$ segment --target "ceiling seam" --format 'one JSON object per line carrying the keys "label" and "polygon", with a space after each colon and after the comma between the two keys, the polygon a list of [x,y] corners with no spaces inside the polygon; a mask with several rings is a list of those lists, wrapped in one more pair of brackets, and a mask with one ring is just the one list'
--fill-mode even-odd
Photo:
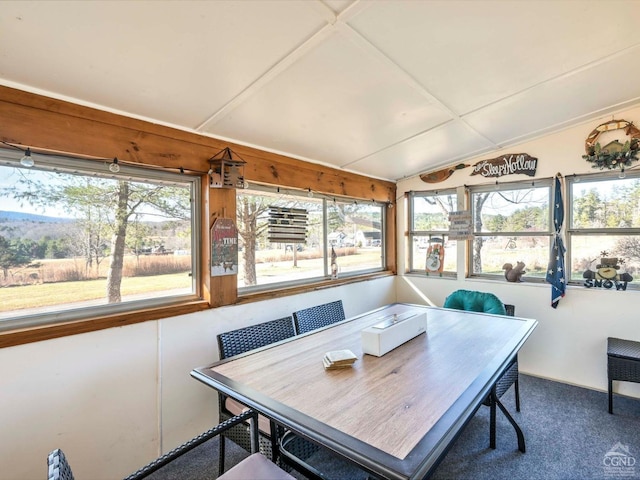
{"label": "ceiling seam", "polygon": [[318,45],[326,38],[335,31],[335,25],[341,23],[342,18],[351,18],[367,9],[370,5],[357,0],[337,15],[321,0],[310,3],[327,24],[293,50],[256,79],[242,91],[226,103],[204,121],[195,127],[195,131],[200,132],[214,124],[231,111],[262,88],[274,78],[284,71],[291,65],[298,60],[314,47]]}
{"label": "ceiling seam", "polygon": [[[428,101],[442,110],[451,117],[452,121],[462,123],[471,131],[490,144],[497,146],[495,142],[476,129],[450,107],[433,94],[423,85],[393,60],[352,27],[343,22],[339,21],[336,24],[338,31],[343,34],[353,43],[372,55],[379,61],[385,65],[408,85],[427,99]],[[405,141],[430,131],[441,126],[438,126],[425,130],[415,135],[400,141]],[[374,154],[375,152],[362,157],[362,159]],[[350,164],[360,160],[353,160]]]}
{"label": "ceiling seam", "polygon": [[299,59],[310,50],[319,44],[335,30],[333,24],[327,24],[310,37],[261,75],[243,90],[215,112],[203,122],[194,129],[200,131],[216,123],[222,117],[234,109],[241,103],[261,89],[272,80]]}
{"label": "ceiling seam", "polygon": [[427,130],[422,131],[400,140],[392,144],[387,145],[373,152],[367,154],[359,158],[342,164],[340,168],[343,168],[358,162],[365,160],[370,157],[376,155],[389,149],[410,141],[428,133],[440,130],[450,124],[455,122],[455,119],[450,119],[435,126]]}
{"label": "ceiling seam", "polygon": [[501,103],[505,101],[524,94],[537,88],[578,74],[589,69],[603,64],[612,59],[626,54],[627,52],[640,47],[640,42],[633,45],[579,66],[570,70],[548,78],[523,89],[506,96],[473,109],[461,115],[462,118],[467,117],[484,109]]}

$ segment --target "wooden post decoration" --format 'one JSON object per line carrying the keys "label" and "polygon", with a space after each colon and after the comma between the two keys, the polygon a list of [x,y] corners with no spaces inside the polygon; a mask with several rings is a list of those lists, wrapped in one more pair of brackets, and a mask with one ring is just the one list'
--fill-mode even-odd
{"label": "wooden post decoration", "polygon": [[535,176],[538,159],[526,153],[517,153],[515,154],[506,154],[493,159],[482,160],[474,164],[471,176],[479,174],[486,178],[495,177],[501,177],[505,175],[518,174],[524,174],[528,176]]}
{"label": "wooden post decoration", "polygon": [[428,173],[422,174],[420,176],[421,180],[427,183],[438,183],[443,181],[450,177],[456,170],[459,170],[471,166],[468,164],[461,163],[454,166],[447,167],[443,169]]}

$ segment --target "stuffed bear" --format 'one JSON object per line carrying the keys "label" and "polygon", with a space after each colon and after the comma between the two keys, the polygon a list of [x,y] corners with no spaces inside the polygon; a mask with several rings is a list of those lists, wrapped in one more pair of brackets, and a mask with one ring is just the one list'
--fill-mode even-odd
{"label": "stuffed bear", "polygon": [[527,272],[524,270],[525,264],[522,262],[518,261],[515,267],[510,263],[505,263],[502,268],[505,270],[505,277],[507,281],[512,282],[522,282],[521,277]]}

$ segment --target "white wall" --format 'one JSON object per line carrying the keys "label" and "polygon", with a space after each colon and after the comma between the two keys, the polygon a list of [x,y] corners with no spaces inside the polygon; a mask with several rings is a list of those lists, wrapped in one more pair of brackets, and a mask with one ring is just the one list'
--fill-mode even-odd
{"label": "white wall", "polygon": [[62,448],[69,458],[76,478],[96,480],[121,478],[168,450],[217,423],[217,395],[213,390],[190,377],[189,372],[195,367],[206,365],[218,359],[216,335],[221,332],[289,315],[295,310],[339,299],[343,300],[346,315],[351,316],[395,301],[395,277],[378,279],[272,300],[209,310],[192,314],[24,345],[0,349],[0,456],[4,461],[0,477],[4,480],[46,479],[46,455],[55,448]]}
{"label": "white wall", "polygon": [[[527,283],[513,283],[464,278],[463,255],[459,252],[458,257],[461,270],[457,280],[411,275],[398,276],[397,297],[399,302],[430,302],[441,307],[446,296],[453,291],[460,288],[493,292],[505,302],[516,305],[516,315],[538,319],[539,324],[519,355],[521,372],[600,390],[607,390],[606,338],[611,336],[640,341],[640,291],[615,291],[577,286],[569,286],[557,309],[550,308],[550,285]],[[507,149],[500,153],[527,153],[538,158],[537,178],[551,178],[558,172],[567,175],[595,172],[583,158],[585,137],[598,125],[612,119],[608,116],[595,121]],[[480,176],[470,176],[471,168],[456,171],[447,181],[436,184],[427,184],[418,177],[410,178],[398,182],[398,197],[409,191],[431,190],[486,183],[493,183],[496,179],[485,179]],[[405,272],[405,255],[407,222],[406,204],[398,201],[398,218],[399,272]],[[614,382],[614,391],[640,398],[640,384]],[[640,107],[616,113],[615,118],[628,120],[640,125]],[[523,175],[511,175],[498,179],[502,182],[530,179]],[[480,160],[500,156],[491,154],[464,162],[473,164]],[[515,263],[517,258],[504,259]],[[624,131],[617,132],[624,138]],[[640,277],[632,283],[640,283]],[[526,391],[523,396],[526,403]]]}
{"label": "white wall", "polygon": [[[209,427],[217,420],[216,392],[189,377],[192,368],[208,364],[217,359],[216,333],[288,315],[297,309],[342,298],[347,317],[395,301],[441,304],[449,293],[458,288],[492,291],[507,303],[516,304],[516,315],[536,318],[540,324],[519,355],[522,372],[602,390],[606,389],[606,337],[616,336],[640,341],[640,321],[636,310],[640,304],[640,291],[619,292],[570,287],[556,311],[550,307],[550,286],[534,284],[515,284],[497,281],[435,279],[412,275],[400,275],[273,300],[222,308],[177,317],[8,348],[0,349],[0,458],[5,459],[1,475],[6,480],[42,479],[45,475],[47,453],[58,446],[68,454],[77,478],[95,480],[121,478],[159,455]],[[590,171],[590,166],[581,159],[585,137],[596,125],[612,118],[608,117],[506,150],[514,153],[525,152],[539,158],[538,177],[551,177],[558,171],[566,175]],[[462,170],[437,186],[424,183],[417,177],[399,181],[399,196],[410,190],[426,190],[487,181]],[[406,212],[403,202],[398,202],[399,273],[404,271]],[[620,392],[640,398],[640,384],[621,383],[617,388]],[[615,115],[640,124],[640,107]],[[526,409],[526,391],[522,397]]]}

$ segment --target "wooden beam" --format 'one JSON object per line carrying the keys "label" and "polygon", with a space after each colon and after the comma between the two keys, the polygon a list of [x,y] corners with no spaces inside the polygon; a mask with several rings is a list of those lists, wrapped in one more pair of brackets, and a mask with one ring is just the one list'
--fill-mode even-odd
{"label": "wooden beam", "polygon": [[36,151],[41,150],[53,151],[76,155],[95,157],[101,161],[115,157],[122,161],[177,169],[181,168],[204,174],[209,168],[208,159],[227,146],[247,162],[245,174],[247,181],[301,189],[311,188],[320,193],[384,202],[394,201],[396,188],[393,182],[374,179],[345,171],[295,159],[249,147],[234,144],[210,137],[99,110],[6,87],[0,85],[0,140],[8,143],[29,146]]}

